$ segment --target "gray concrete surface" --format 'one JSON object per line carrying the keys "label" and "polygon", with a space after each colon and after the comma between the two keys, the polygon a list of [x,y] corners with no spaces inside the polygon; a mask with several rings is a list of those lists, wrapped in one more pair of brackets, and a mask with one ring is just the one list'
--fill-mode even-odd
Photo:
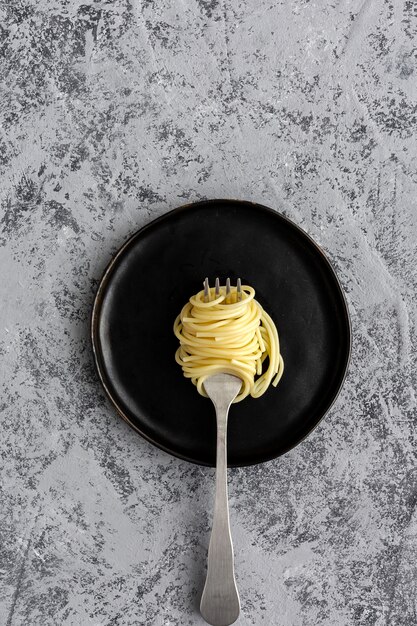
{"label": "gray concrete surface", "polygon": [[416,317],[417,258],[416,169],[416,3],[409,0],[284,1],[152,0],[133,1],[15,0],[1,3],[1,189],[0,246],[1,460],[0,623],[6,626],[29,625],[183,626],[203,624],[196,609],[203,581],[214,471],[178,461],[146,444],[115,416],[98,384],[93,368],[88,336],[88,318],[97,281],[113,252],[139,227],[177,205],[202,198],[223,197],[244,198],[267,204],[293,218],[326,249],[346,290],[353,321],[354,343],[351,369],[341,397],[325,421],[303,444],[273,463],[231,471],[230,490],[243,626],[410,626],[417,623]]}

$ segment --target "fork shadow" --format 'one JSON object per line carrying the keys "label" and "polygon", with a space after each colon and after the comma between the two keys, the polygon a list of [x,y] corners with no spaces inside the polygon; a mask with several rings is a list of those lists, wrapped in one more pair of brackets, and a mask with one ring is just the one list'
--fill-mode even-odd
{"label": "fork shadow", "polygon": [[190,601],[190,608],[193,612],[193,619],[199,618],[198,624],[206,624],[199,612],[200,602],[206,576],[208,547],[210,538],[212,512],[214,501],[214,480],[215,472],[214,468],[196,466],[191,470],[192,490],[195,497],[190,499],[185,511],[183,511],[183,527],[188,536],[190,548],[187,552],[188,558],[186,564],[187,573],[184,590]]}

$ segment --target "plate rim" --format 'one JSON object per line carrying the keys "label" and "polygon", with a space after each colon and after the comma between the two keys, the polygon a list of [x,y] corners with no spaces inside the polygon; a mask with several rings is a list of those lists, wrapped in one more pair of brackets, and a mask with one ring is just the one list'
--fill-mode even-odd
{"label": "plate rim", "polygon": [[290,445],[282,449],[279,453],[267,456],[263,460],[232,464],[227,463],[229,467],[245,467],[270,462],[282,456],[303,442],[318,426],[327,415],[339,397],[348,373],[351,359],[352,347],[352,324],[346,295],[336,272],[322,247],[299,225],[282,213],[268,206],[247,200],[214,198],[185,204],[168,211],[147,223],[131,234],[111,258],[104,270],[99,281],[92,306],[90,318],[90,339],[92,348],[95,370],[108,399],[119,416],[135,431],[151,444],[177,458],[200,466],[215,467],[212,463],[204,462],[180,453],[157,441],[143,431],[126,415],[118,404],[107,384],[104,369],[102,369],[99,334],[98,330],[104,293],[113,270],[119,259],[130,246],[136,238],[140,238],[144,232],[157,226],[159,222],[183,212],[212,204],[235,205],[245,205],[253,209],[268,213],[285,222],[309,242],[321,257],[333,278],[342,301],[346,328],[346,353],[344,358],[343,371],[335,392],[320,418],[298,441],[295,445]]}

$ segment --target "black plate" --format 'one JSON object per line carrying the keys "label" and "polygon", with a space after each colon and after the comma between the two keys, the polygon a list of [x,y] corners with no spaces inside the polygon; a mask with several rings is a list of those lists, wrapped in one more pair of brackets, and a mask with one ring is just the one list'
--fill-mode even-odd
{"label": "black plate", "polygon": [[161,448],[179,457],[196,463],[213,465],[215,461],[215,417],[211,402],[200,396],[174,360],[177,341],[172,330],[174,319],[190,296],[200,290],[205,276],[235,279],[240,276],[243,282],[255,288],[257,298],[274,320],[278,328],[285,365],[284,376],[276,389],[271,388],[260,399],[249,398],[231,408],[228,442],[229,464],[237,466],[253,464],[269,460],[287,451],[297,444],[318,424],[338,395],[345,376],[350,354],[351,337],[349,316],[344,296],[336,276],[323,252],[306,233],[285,217],[268,208],[246,202],[226,200],[213,200],[179,208],[154,221],[132,236],[116,255],[104,274],[96,296],[92,318],[93,349],[100,378],[111,401],[122,417],[144,437]]}

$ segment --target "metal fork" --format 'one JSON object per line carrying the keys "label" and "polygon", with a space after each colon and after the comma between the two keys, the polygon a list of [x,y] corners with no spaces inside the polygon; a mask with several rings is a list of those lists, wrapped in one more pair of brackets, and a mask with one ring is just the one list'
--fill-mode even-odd
{"label": "metal fork", "polygon": [[[208,377],[204,383],[205,391],[215,406],[217,423],[216,476],[216,491],[212,531],[209,545],[208,556],[207,576],[201,600],[200,609],[203,618],[210,624],[214,626],[228,626],[236,621],[240,612],[240,602],[235,580],[233,547],[230,530],[227,488],[227,428],[228,412],[231,404],[238,394],[240,390],[242,382],[240,378],[226,373],[221,373]],[[204,284],[205,300],[209,302],[210,296],[209,282],[206,277]],[[226,283],[226,303],[231,293],[230,278]],[[237,297],[239,301],[242,295],[240,278],[237,282]],[[215,288],[215,298],[220,294],[219,280],[217,277]]]}
{"label": "metal fork", "polygon": [[[204,296],[205,302],[209,302],[210,298],[210,292],[209,281],[207,276],[204,281]],[[239,277],[237,280],[236,292],[237,290],[237,300],[241,302],[242,296],[242,291],[241,280]],[[231,291],[231,283],[230,278],[227,278],[226,283],[226,303],[230,297]],[[217,277],[215,281],[215,298],[219,297],[220,293],[220,287],[219,278]]]}

